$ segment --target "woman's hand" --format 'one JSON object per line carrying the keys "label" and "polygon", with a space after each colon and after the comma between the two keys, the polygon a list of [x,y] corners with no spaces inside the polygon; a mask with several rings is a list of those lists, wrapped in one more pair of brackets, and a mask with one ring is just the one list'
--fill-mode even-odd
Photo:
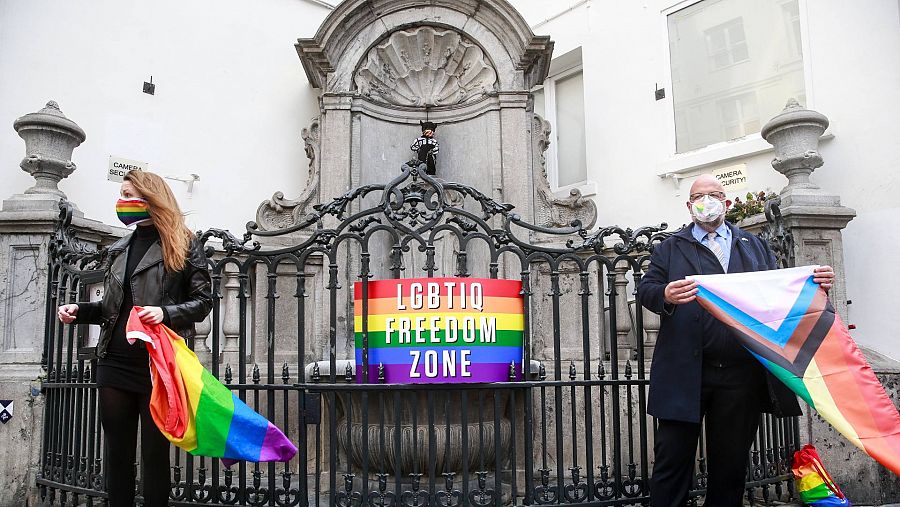
{"label": "woman's hand", "polygon": [[157,324],[161,323],[164,317],[163,311],[160,307],[152,306],[145,306],[138,314],[138,316],[143,323],[150,324]]}
{"label": "woman's hand", "polygon": [[73,322],[76,318],[78,311],[78,304],[67,304],[59,307],[57,315],[59,320],[65,324],[69,324]]}

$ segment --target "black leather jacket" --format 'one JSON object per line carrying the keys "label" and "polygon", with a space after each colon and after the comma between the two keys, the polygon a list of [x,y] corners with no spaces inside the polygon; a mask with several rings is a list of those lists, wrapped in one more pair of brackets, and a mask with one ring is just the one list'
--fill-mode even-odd
{"label": "black leather jacket", "polygon": [[[166,323],[172,330],[187,340],[195,336],[194,323],[202,321],[211,310],[212,304],[210,276],[207,267],[207,258],[198,240],[192,239],[188,257],[182,270],[172,273],[164,269],[161,246],[159,240],[153,243],[134,270],[130,280],[130,288],[135,306],[159,306],[163,309],[168,319]],[[131,235],[117,241],[109,247],[105,271],[103,300],[95,302],[79,302],[75,322],[82,324],[100,324],[101,331],[96,351],[99,357],[104,357],[119,315],[124,297],[124,277]]]}

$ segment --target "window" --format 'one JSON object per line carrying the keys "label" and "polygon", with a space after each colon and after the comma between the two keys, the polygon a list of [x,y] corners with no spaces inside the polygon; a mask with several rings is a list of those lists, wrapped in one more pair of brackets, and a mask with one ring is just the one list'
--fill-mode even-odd
{"label": "window", "polygon": [[756,97],[754,93],[747,93],[719,101],[718,105],[720,113],[723,136],[728,139],[732,139],[745,136],[752,133],[760,131],[761,127],[756,101]]}
{"label": "window", "polygon": [[701,0],[667,15],[672,92],[674,111],[676,153],[682,153],[742,137],[758,134],[763,124],[782,110],[790,97],[804,104],[806,95],[802,56],[800,11],[798,0]]}
{"label": "window", "polygon": [[749,59],[742,18],[736,18],[728,22],[721,24],[706,31],[707,52],[713,69],[719,69]]}
{"label": "window", "polygon": [[[557,73],[546,80],[541,88],[534,90],[534,111],[551,124],[551,141],[546,154],[546,165],[548,179],[553,191],[565,191],[585,185],[587,178],[586,149],[585,140],[584,89],[582,69],[579,65]],[[568,53],[557,60],[562,60],[569,55]],[[580,48],[577,63],[580,63]],[[555,70],[551,64],[551,73]]]}
{"label": "window", "polygon": [[786,29],[786,35],[790,43],[790,47],[792,55],[798,58],[802,56],[799,4],[798,0],[788,0],[781,5],[784,12],[784,18]]}

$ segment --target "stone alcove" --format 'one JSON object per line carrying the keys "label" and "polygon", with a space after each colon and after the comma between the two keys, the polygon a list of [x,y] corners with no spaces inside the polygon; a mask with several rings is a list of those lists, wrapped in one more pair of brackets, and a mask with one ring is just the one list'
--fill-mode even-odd
{"label": "stone alcove", "polygon": [[[352,0],[343,2],[327,17],[314,37],[297,41],[296,48],[310,84],[320,90],[320,114],[303,133],[310,162],[307,188],[277,193],[258,207],[257,222],[264,231],[285,228],[298,221],[315,203],[326,202],[356,186],[387,181],[397,175],[400,165],[413,155],[408,146],[420,134],[419,122],[426,119],[439,123],[437,137],[441,145],[437,177],[471,185],[499,201],[513,203],[521,216],[540,225],[564,225],[574,218],[589,226],[597,219],[594,203],[575,194],[563,200],[552,195],[542,164],[550,133],[532,112],[530,90],[545,79],[554,45],[548,36],[535,36],[521,15],[505,0]],[[287,200],[285,194],[299,196]]]}

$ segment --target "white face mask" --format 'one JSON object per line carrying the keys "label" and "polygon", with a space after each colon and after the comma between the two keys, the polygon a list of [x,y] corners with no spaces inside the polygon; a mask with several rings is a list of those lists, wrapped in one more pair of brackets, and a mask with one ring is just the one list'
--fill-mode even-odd
{"label": "white face mask", "polygon": [[707,195],[691,203],[691,211],[693,216],[699,221],[705,223],[713,222],[723,215],[725,211],[723,203],[719,200]]}

